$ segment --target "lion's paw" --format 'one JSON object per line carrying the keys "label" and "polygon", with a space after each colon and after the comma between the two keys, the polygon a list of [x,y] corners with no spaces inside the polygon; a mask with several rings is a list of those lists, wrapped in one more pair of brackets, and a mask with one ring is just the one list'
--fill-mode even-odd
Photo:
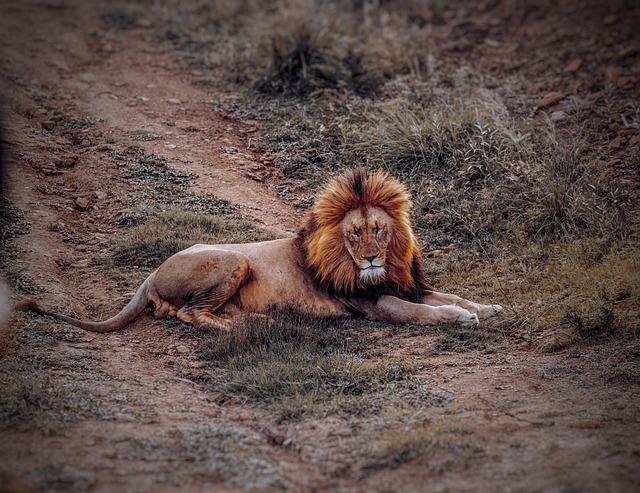
{"label": "lion's paw", "polygon": [[445,305],[435,308],[436,313],[439,315],[437,323],[447,323],[458,324],[462,326],[476,326],[479,322],[478,315],[475,313],[455,305]]}
{"label": "lion's paw", "polygon": [[481,305],[477,312],[480,319],[484,319],[492,317],[498,314],[503,311],[502,306],[497,304],[490,305]]}
{"label": "lion's paw", "polygon": [[477,314],[466,311],[466,314],[460,314],[456,322],[460,324],[461,326],[466,327],[474,327],[478,325],[479,319]]}

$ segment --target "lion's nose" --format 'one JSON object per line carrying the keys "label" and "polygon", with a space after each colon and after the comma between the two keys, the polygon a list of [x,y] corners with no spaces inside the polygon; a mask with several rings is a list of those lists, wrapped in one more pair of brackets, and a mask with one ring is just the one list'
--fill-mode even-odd
{"label": "lion's nose", "polygon": [[378,254],[374,254],[376,255],[368,256],[362,255],[362,258],[370,262],[371,264],[378,256]]}

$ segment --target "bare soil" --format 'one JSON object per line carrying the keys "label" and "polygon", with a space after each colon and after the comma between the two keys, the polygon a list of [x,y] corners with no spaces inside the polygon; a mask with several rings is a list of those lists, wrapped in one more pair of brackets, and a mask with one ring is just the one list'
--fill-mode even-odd
{"label": "bare soil", "polygon": [[[508,337],[492,351],[432,352],[437,334],[426,328],[421,334],[381,325],[376,336],[386,354],[425,364],[420,377],[447,400],[447,405],[433,408],[430,422],[458,432],[454,440],[439,438],[432,449],[406,463],[375,466],[361,458],[392,446],[395,427],[380,421],[375,427],[336,415],[277,424],[263,408],[240,402],[220,404],[204,386],[184,377],[199,364],[195,354],[199,340],[183,336],[148,317],[142,317],[124,331],[109,335],[79,333],[46,349],[57,362],[51,376],[70,385],[84,382],[103,410],[102,420],[92,414],[53,433],[14,428],[0,432],[0,491],[277,491],[632,491],[640,489],[640,386],[634,364],[626,355],[595,346],[558,354],[541,354]],[[277,188],[281,178],[270,157],[253,150],[252,141],[260,130],[257,122],[237,120],[213,111],[210,102],[230,97],[191,83],[192,75],[179,63],[147,42],[144,24],[129,30],[112,30],[100,18],[101,9],[90,2],[0,2],[1,77],[7,160],[7,198],[25,213],[32,230],[16,240],[21,250],[19,261],[36,286],[44,306],[71,306],[78,314],[93,318],[114,313],[128,289],[100,277],[88,260],[106,251],[108,238],[115,233],[132,185],[124,181],[110,152],[133,140],[145,151],[166,158],[173,169],[196,173],[196,191],[228,200],[280,236],[293,232],[303,212],[282,197]],[[84,240],[80,246],[64,239],[75,236]]]}

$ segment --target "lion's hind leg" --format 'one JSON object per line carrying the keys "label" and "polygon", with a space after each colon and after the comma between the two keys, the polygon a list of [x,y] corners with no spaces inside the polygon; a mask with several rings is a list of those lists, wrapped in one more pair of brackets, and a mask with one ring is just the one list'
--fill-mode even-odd
{"label": "lion's hind leg", "polygon": [[166,314],[173,315],[183,321],[205,329],[225,329],[231,327],[232,321],[213,314],[221,307],[237,292],[240,287],[251,275],[249,259],[241,253],[219,249],[210,250],[191,252],[187,250],[175,255],[166,261],[158,270],[156,278],[156,286],[157,296],[160,302],[156,304],[156,313],[161,316]]}
{"label": "lion's hind leg", "polygon": [[230,328],[232,324],[232,320],[219,317],[215,315],[207,308],[193,308],[185,306],[178,311],[176,317],[183,321],[204,329],[221,330],[226,330]]}
{"label": "lion's hind leg", "polygon": [[222,286],[215,286],[203,292],[194,294],[188,302],[176,312],[176,317],[183,321],[205,329],[212,329],[217,330],[230,328],[233,322],[233,319],[216,316],[214,312],[228,300],[239,287],[240,282]]}

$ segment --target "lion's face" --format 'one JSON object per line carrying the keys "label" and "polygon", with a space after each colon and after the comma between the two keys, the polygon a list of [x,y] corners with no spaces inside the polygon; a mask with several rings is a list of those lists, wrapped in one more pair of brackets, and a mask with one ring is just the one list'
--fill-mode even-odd
{"label": "lion's face", "polygon": [[386,271],[386,261],[387,249],[389,242],[392,219],[384,210],[378,207],[353,209],[347,213],[341,223],[342,235],[344,244],[359,272],[360,283],[364,285],[375,285],[383,281]]}
{"label": "lion's face", "polygon": [[426,284],[422,275],[419,247],[412,230],[409,214],[411,204],[408,190],[400,182],[381,171],[368,175],[364,169],[359,168],[331,180],[319,194],[299,233],[306,264],[322,285],[343,296],[350,296],[355,293],[365,291],[370,287],[380,288],[386,286],[404,293],[416,293],[414,298],[418,299]]}

